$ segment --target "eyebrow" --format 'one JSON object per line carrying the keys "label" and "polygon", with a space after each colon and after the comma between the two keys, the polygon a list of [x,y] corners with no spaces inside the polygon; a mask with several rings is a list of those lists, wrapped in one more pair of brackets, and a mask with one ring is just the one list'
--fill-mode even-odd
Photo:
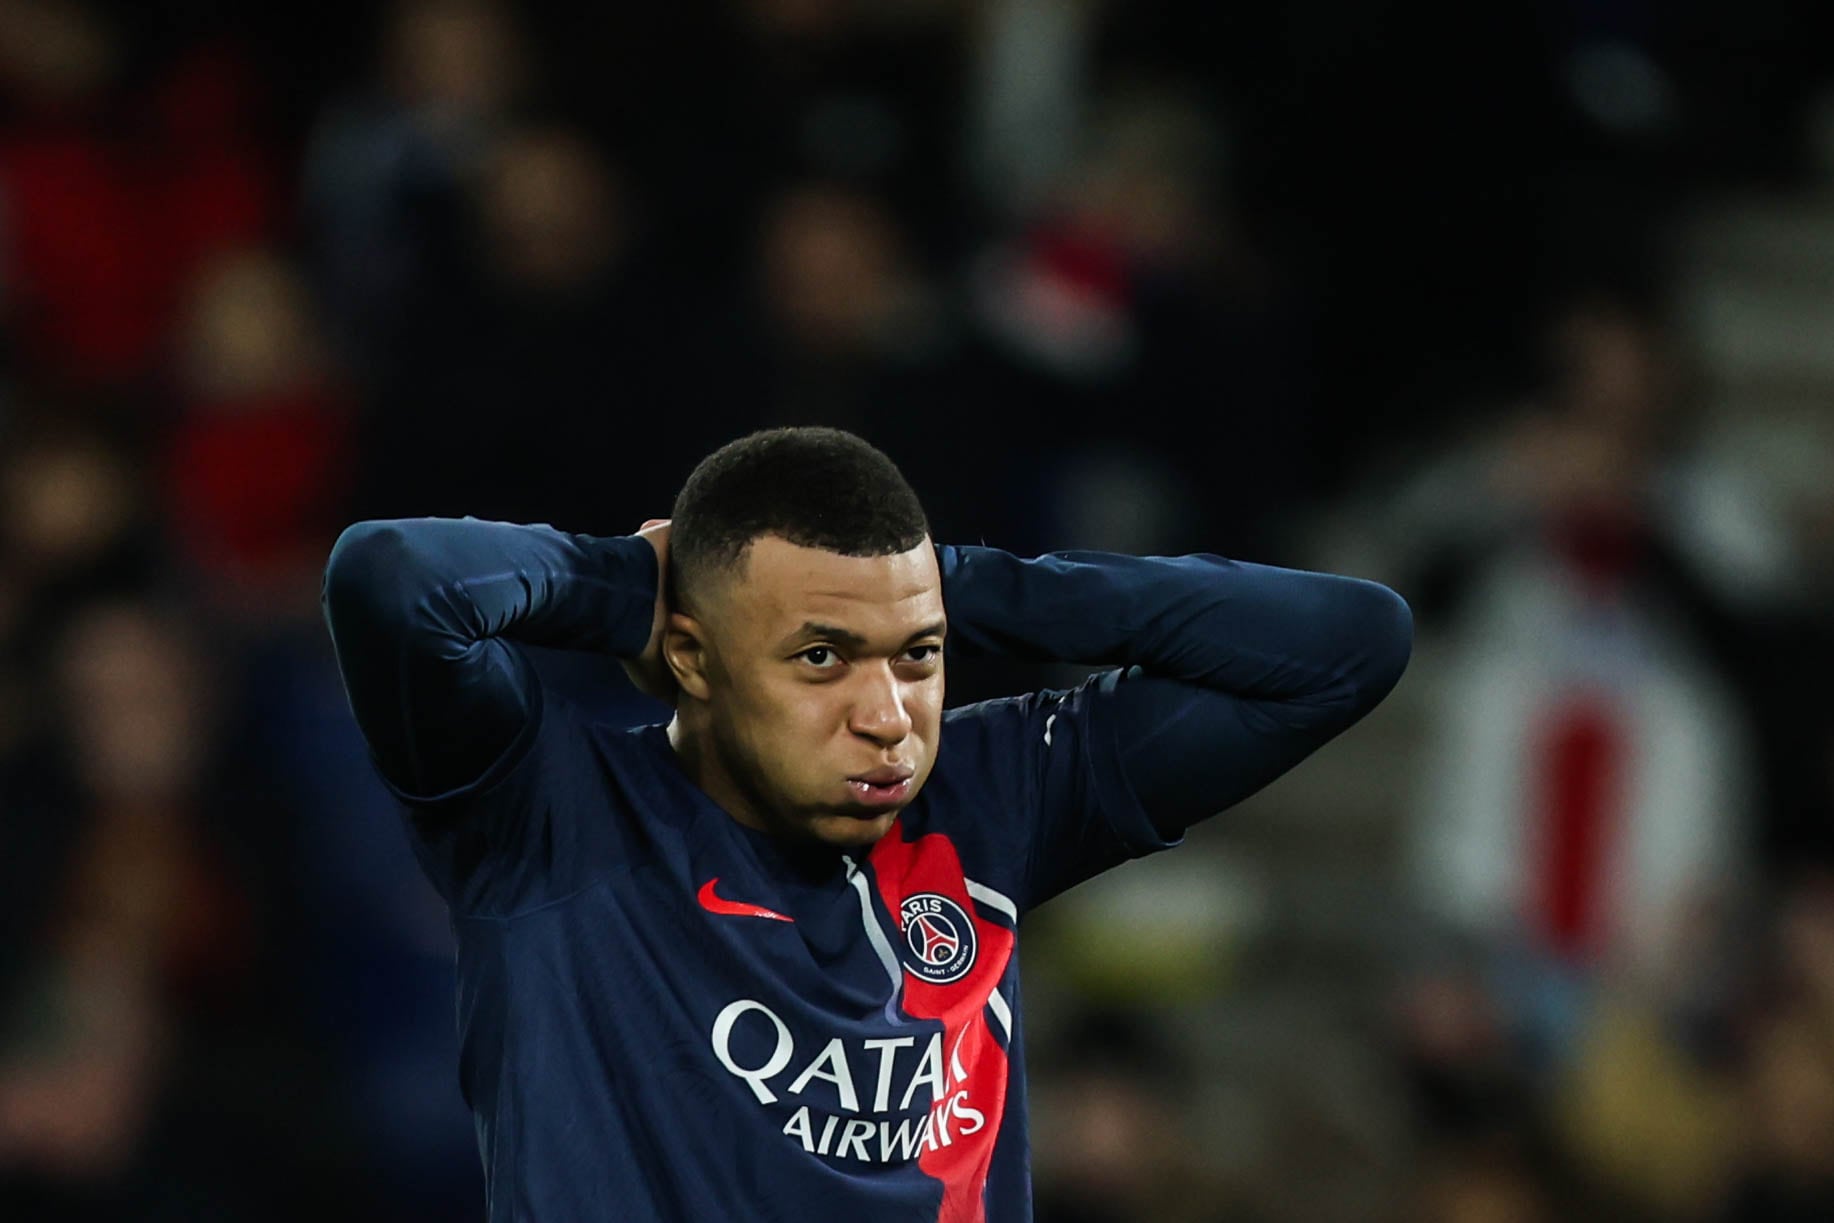
{"label": "eyebrow", "polygon": [[[786,647],[802,641],[822,639],[857,649],[869,644],[866,638],[850,630],[837,626],[811,621],[807,621],[795,632],[784,639],[782,645]],[[907,642],[930,636],[941,636],[945,630],[945,622],[937,621],[915,631],[907,638]]]}

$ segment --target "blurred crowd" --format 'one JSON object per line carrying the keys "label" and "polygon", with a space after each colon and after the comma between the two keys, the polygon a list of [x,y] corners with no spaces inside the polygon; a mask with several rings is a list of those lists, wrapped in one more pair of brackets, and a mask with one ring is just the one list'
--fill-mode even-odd
{"label": "blurred crowd", "polygon": [[[589,6],[495,0],[233,4],[225,0],[0,0],[0,1219],[453,1221],[483,1217],[476,1144],[457,1087],[450,934],[345,706],[316,601],[323,561],[340,527],[362,517],[458,513],[619,534],[662,514],[699,456],[753,427],[824,422],[864,433],[905,467],[942,537],[1039,550],[1206,551],[1382,578],[1411,599],[1422,629],[1415,667],[1388,706],[1290,782],[1198,831],[1184,852],[1101,879],[1040,913],[1028,953],[1039,1223],[1524,1223],[1594,1219],[1734,1223],[1834,1220],[1834,453],[1792,433],[1796,482],[1743,462],[1675,301],[1674,225],[1714,193],[1829,191],[1834,59],[1805,2],[1214,5],[1203,0],[686,0]],[[613,717],[651,714],[606,660],[542,656],[549,678]],[[951,674],[952,702],[1061,676],[1018,668]]]}

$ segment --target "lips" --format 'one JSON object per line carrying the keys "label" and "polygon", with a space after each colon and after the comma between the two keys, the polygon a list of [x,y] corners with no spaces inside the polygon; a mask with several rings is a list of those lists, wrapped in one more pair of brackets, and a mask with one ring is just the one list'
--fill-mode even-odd
{"label": "lips", "polygon": [[849,780],[875,785],[891,785],[914,776],[914,770],[907,766],[902,767],[892,766],[874,770],[870,772],[852,776]]}
{"label": "lips", "polygon": [[912,796],[914,771],[909,767],[894,767],[879,769],[849,778],[847,784],[856,804],[871,810],[882,811],[900,806]]}

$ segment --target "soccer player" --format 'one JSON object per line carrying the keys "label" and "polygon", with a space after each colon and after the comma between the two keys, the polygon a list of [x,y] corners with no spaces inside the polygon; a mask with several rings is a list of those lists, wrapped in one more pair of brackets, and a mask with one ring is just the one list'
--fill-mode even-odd
{"label": "soccer player", "polygon": [[[458,943],[461,1088],[477,1122],[491,1223],[554,1223],[860,1220],[882,1223],[1018,1223],[1031,1217],[1016,934],[1027,911],[1111,865],[1176,844],[1186,827],[1260,789],[1371,709],[1399,679],[1411,647],[1411,613],[1395,593],[1369,582],[1194,556],[1159,559],[1072,551],[1024,560],[993,548],[934,544],[918,499],[889,458],[850,433],[805,427],[749,435],[705,458],[680,490],[671,519],[614,539],[466,518],[359,523],[339,538],[325,573],[324,606],[354,713],[403,806],[419,860],[450,906]],[[633,728],[597,724],[541,683],[521,644],[616,654],[646,689],[672,697],[672,721]],[[943,710],[945,641],[952,657],[997,654],[1107,666],[1080,686]]]}

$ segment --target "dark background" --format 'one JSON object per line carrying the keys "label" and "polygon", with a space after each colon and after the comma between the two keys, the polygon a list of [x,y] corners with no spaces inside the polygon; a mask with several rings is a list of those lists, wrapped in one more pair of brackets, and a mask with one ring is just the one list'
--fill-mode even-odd
{"label": "dark background", "polygon": [[[1182,853],[1115,873],[1046,908],[1027,931],[1039,1220],[1802,1220],[1834,1218],[1834,718],[1828,710],[1834,546],[1834,46],[1820,5],[1784,1],[1219,4],[1176,0],[755,0],[589,5],[433,0],[398,5],[0,0],[0,1218],[41,1220],[481,1219],[479,1160],[456,1084],[450,934],[349,718],[317,609],[317,580],[336,532],[361,517],[459,513],[619,534],[659,515],[701,455],[753,427],[825,422],[862,432],[905,467],[943,540],[1227,555],[1384,579],[1415,605],[1421,647],[1396,697],[1292,778],[1195,833]],[[646,716],[608,660],[547,656],[551,677],[614,716]],[[1061,674],[953,671],[957,702]]]}

